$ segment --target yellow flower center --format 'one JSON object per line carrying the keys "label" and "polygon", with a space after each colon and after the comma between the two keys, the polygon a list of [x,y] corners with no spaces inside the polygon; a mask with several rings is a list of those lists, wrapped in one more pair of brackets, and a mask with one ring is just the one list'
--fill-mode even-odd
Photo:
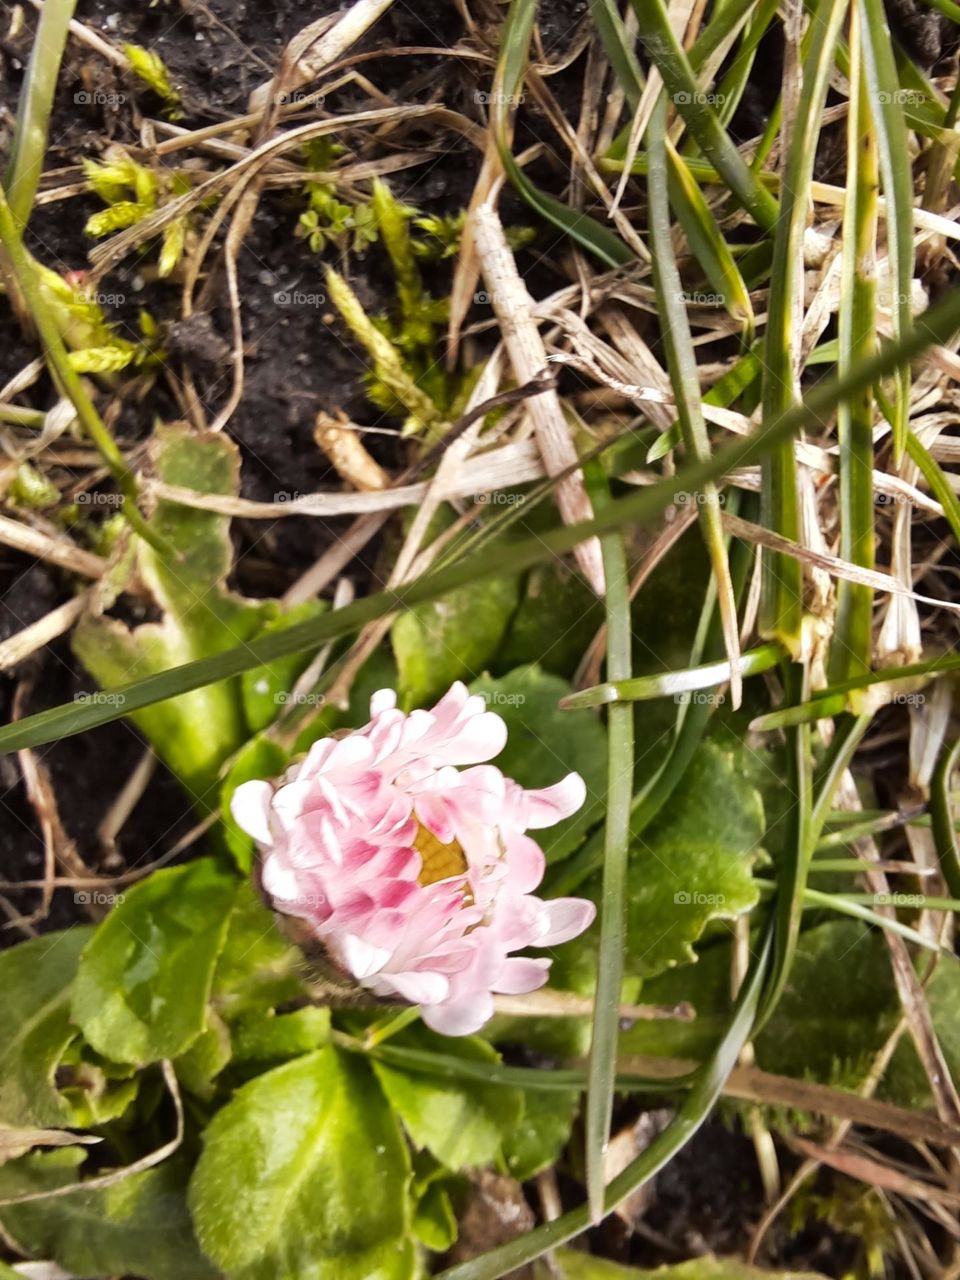
{"label": "yellow flower center", "polygon": [[420,885],[426,886],[451,877],[463,874],[467,869],[467,859],[459,842],[443,843],[428,829],[422,823],[418,823],[418,830],[413,844],[422,857],[422,868],[418,878]]}

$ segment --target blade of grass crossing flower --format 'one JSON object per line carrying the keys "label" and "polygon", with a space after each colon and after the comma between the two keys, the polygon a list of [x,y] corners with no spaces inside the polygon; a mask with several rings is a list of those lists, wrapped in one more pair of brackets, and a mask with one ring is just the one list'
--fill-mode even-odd
{"label": "blade of grass crossing flower", "polygon": [[956,824],[952,811],[950,783],[960,758],[960,737],[942,750],[931,785],[930,802],[933,836],[943,878],[953,898],[960,898],[960,844],[958,844]]}
{"label": "blade of grass crossing flower", "polygon": [[[911,299],[914,263],[913,218],[913,183],[906,125],[892,41],[882,0],[855,0],[860,10],[863,59],[877,131],[879,162],[887,208],[886,215],[888,251],[890,264],[889,292],[893,335],[895,340],[904,338],[912,325]],[[895,419],[893,425],[894,459],[898,462],[905,448],[909,421],[910,368],[904,363],[895,372]]]}
{"label": "blade of grass crossing flower", "polygon": [[28,222],[39,183],[46,147],[50,115],[69,27],[77,0],[47,0],[42,8],[23,83],[5,183],[11,211],[19,227],[23,228]]}
{"label": "blade of grass crossing flower", "polygon": [[[808,426],[821,423],[833,413],[838,403],[887,375],[896,365],[919,357],[929,346],[948,343],[960,326],[960,291],[952,291],[919,318],[911,333],[901,342],[888,345],[845,377],[833,377],[814,386],[806,399],[775,419],[762,424],[751,436],[729,441],[706,462],[693,462],[677,475],[612,502],[601,518],[561,527],[510,544],[508,551],[497,545],[441,571],[427,573],[397,589],[377,593],[340,609],[251,642],[111,690],[111,699],[62,704],[0,728],[0,752],[36,746],[104,724],[159,701],[272,662],[281,657],[303,652],[355,631],[368,622],[441,595],[458,586],[502,573],[505,553],[515,573],[569,551],[581,541],[628,523],[650,521],[673,503],[678,487],[691,492],[739,467],[758,462],[769,449]],[[946,670],[950,659],[942,658],[920,667]],[[917,669],[901,668],[883,678],[918,673]]]}
{"label": "blade of grass crossing flower", "polygon": [[777,224],[778,203],[750,170],[701,90],[690,62],[673,32],[662,0],[632,0],[638,16],[640,38],[661,75],[669,96],[707,157],[713,164],[733,194],[760,227],[769,231]]}
{"label": "blade of grass crossing flower", "polygon": [[[803,298],[803,243],[807,222],[814,157],[836,41],[845,12],[845,0],[821,0],[814,13],[808,50],[802,61],[802,86],[793,132],[788,144],[781,193],[781,215],[775,238],[765,346],[762,405],[764,420],[777,417],[799,399],[797,358],[797,312]],[[790,653],[799,654],[801,644],[803,571],[800,561],[780,554],[763,552],[760,634],[783,645]],[[793,541],[801,540],[795,456],[791,442],[771,451],[762,465],[762,521],[769,528]]]}
{"label": "blade of grass crossing flower", "polygon": [[611,268],[634,262],[634,254],[615,233],[588,215],[574,209],[537,188],[516,163],[509,142],[509,119],[511,110],[521,98],[531,36],[537,8],[537,0],[512,0],[502,33],[500,56],[496,71],[492,96],[491,127],[507,175],[523,198],[546,220],[556,226]]}
{"label": "blade of grass crossing flower", "polygon": [[[613,1110],[626,927],[626,886],[634,771],[633,708],[628,705],[611,707],[608,716],[608,783],[605,821],[600,943],[588,1078],[585,1139],[588,1201],[592,1223],[603,1217],[605,1178],[604,1162]],[[601,540],[606,591],[607,673],[614,679],[630,678],[632,637],[629,574],[622,532],[616,531],[605,534]],[[598,515],[609,502],[609,490],[600,464],[594,461],[586,470],[587,491]]]}
{"label": "blade of grass crossing flower", "polygon": [[[688,1095],[669,1124],[638,1157],[608,1185],[604,1209],[609,1213],[651,1179],[695,1134],[710,1114],[752,1031],[763,982],[769,962],[770,946],[768,933],[741,987],[731,1021],[718,1046],[699,1071]],[[590,1224],[589,1205],[584,1205],[502,1246],[441,1272],[436,1280],[495,1280],[530,1262],[588,1228]]]}
{"label": "blade of grass crossing flower", "polygon": [[[876,133],[866,77],[861,57],[860,9],[853,5],[850,20],[850,94],[847,127],[847,174],[848,196],[844,210],[839,327],[839,367],[843,372],[876,350],[876,239],[878,219],[878,170]],[[838,409],[841,557],[866,569],[874,569],[873,425],[874,403],[872,388],[843,403]],[[834,681],[850,678],[871,669],[873,593],[868,585],[841,580],[837,589],[837,619],[829,657],[829,678]]]}
{"label": "blade of grass crossing flower", "polygon": [[72,401],[79,421],[100,454],[108,470],[124,496],[122,511],[131,528],[162,555],[175,555],[146,523],[138,507],[139,492],[135,477],[88,394],[80,376],[73,368],[55,320],[40,289],[36,265],[24,246],[18,222],[0,186],[0,239],[15,280],[31,315],[42,344],[44,356],[52,377],[62,395]]}
{"label": "blade of grass crossing flower", "polygon": [[[689,453],[700,462],[710,457],[710,447],[699,395],[699,379],[679,273],[673,251],[668,188],[668,170],[666,146],[667,102],[663,93],[655,104],[648,127],[649,169],[647,189],[654,281],[663,341],[683,439]],[[701,528],[717,586],[717,597],[728,658],[731,665],[731,697],[735,709],[741,704],[742,682],[739,667],[739,629],[721,518],[720,494],[712,483],[697,495]]]}

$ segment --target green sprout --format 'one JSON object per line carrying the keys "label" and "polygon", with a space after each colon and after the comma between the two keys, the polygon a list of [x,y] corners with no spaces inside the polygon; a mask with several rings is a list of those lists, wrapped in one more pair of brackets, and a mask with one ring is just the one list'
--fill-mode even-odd
{"label": "green sprout", "polygon": [[182,117],[181,98],[177,90],[173,87],[166,67],[159,55],[140,46],[130,43],[123,45],[123,50],[135,75],[151,89],[164,102],[167,119],[174,120]]}
{"label": "green sprout", "polygon": [[[158,173],[139,164],[120,146],[111,147],[104,162],[84,160],[84,168],[90,188],[108,206],[89,218],[84,229],[86,234],[99,238],[138,224],[168,200],[184,194],[192,187],[189,176],[183,172],[162,170]],[[185,214],[167,224],[162,234],[157,274],[162,278],[170,276],[184,255],[190,218]]]}
{"label": "green sprout", "polygon": [[[312,252],[319,253],[330,244],[342,249],[349,241],[355,253],[361,252],[376,240],[378,234],[375,216],[369,204],[362,202],[352,205],[345,203],[338,198],[336,184],[311,178],[303,188],[308,200],[308,209],[300,216],[296,234],[307,241]],[[306,143],[303,149],[305,163],[309,171],[320,174],[328,172],[337,156],[343,153],[344,148],[327,138],[317,138]]]}
{"label": "green sprout", "polygon": [[155,320],[145,311],[141,311],[139,320],[142,342],[133,342],[119,336],[97,300],[87,289],[81,276],[77,279],[66,278],[36,263],[41,290],[56,319],[62,337],[69,350],[69,363],[76,372],[106,375],[118,372],[130,366],[140,367],[158,357],[158,330]]}

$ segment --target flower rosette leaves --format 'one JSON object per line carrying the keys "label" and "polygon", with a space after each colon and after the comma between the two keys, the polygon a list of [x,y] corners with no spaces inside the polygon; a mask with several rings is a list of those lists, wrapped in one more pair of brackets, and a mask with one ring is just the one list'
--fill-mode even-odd
{"label": "flower rosette leaves", "polygon": [[[275,600],[248,600],[225,587],[233,561],[229,517],[160,496],[149,524],[171,553],[162,555],[141,539],[137,541],[135,567],[162,612],[162,620],[131,628],[116,618],[91,614],[83,618],[73,633],[73,649],[104,690],[199,659],[323,612],[323,602],[309,602],[288,613]],[[278,714],[290,687],[309,659],[309,655],[295,655],[192,691],[131,715],[163,760],[204,808],[213,807],[213,785],[224,762]],[[164,485],[205,495],[236,496],[239,490],[239,451],[234,443],[219,433],[196,434],[175,426],[158,428],[150,450],[156,478]],[[117,694],[118,706],[123,707],[123,694]]]}
{"label": "flower rosette leaves", "polygon": [[80,952],[90,937],[90,929],[80,928],[27,941],[0,954],[0,1099],[0,1124],[9,1127],[37,1127],[67,1125],[74,1121],[73,1111],[56,1083],[56,1072],[78,1032],[70,1020],[70,986],[74,977]]}
{"label": "flower rosette leaves", "polygon": [[157,872],[134,888],[97,929],[80,958],[71,1001],[71,1016],[91,1045],[111,1060],[141,1065],[184,1053],[204,1030],[215,967],[224,943],[237,883],[235,878],[220,870],[212,860],[207,859]]}
{"label": "flower rosette leaves", "polygon": [[200,1242],[207,1255],[233,1280],[412,1280],[417,1268],[413,1244],[408,1233],[411,1213],[409,1156],[398,1123],[366,1064],[326,1047],[267,1072],[240,1088],[205,1130],[203,1150],[191,1180],[188,1199]]}
{"label": "flower rosette leaves", "polygon": [[[521,1091],[495,1082],[445,1080],[374,1061],[373,1068],[388,1100],[416,1147],[426,1149],[446,1168],[457,1171],[491,1164],[500,1157],[505,1142],[520,1123],[524,1110],[524,1097]],[[486,1041],[478,1037],[460,1037],[455,1046],[457,1055],[479,1063],[497,1064],[501,1057]],[[424,1028],[411,1028],[404,1036],[404,1046],[424,1051],[448,1052],[449,1042]]]}
{"label": "flower rosette leaves", "polygon": [[0,1221],[12,1240],[29,1255],[54,1260],[68,1274],[87,1277],[105,1277],[131,1273],[146,1280],[215,1280],[217,1270],[204,1258],[197,1245],[185,1199],[186,1166],[178,1156],[154,1168],[122,1177],[108,1186],[84,1188],[77,1183],[88,1153],[77,1146],[29,1156],[0,1167],[0,1199],[59,1192],[77,1184],[77,1190],[0,1208]]}

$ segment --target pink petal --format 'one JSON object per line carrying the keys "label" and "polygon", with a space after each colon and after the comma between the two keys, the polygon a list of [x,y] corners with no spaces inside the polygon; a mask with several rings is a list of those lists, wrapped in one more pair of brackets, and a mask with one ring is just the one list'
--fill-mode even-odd
{"label": "pink petal", "polygon": [[543,877],[545,866],[545,857],[539,845],[532,838],[516,833],[509,833],[505,838],[510,889],[521,894],[528,894],[538,887]]}
{"label": "pink petal", "polygon": [[422,1011],[422,1019],[427,1026],[438,1033],[449,1036],[459,1036],[471,1034],[478,1031],[494,1013],[492,996],[487,992],[477,992],[462,1000],[424,1007]]}
{"label": "pink petal", "polygon": [[433,972],[408,972],[400,974],[390,974],[386,979],[394,991],[412,1004],[429,1006],[440,1004],[449,994],[449,982],[443,975]]}
{"label": "pink petal", "polygon": [[374,718],[383,712],[394,709],[396,705],[396,691],[386,688],[375,692],[371,697],[370,702],[370,712],[371,718]]}
{"label": "pink petal", "polygon": [[494,985],[494,990],[503,994],[524,994],[539,988],[547,981],[548,971],[552,963],[549,959],[539,958],[513,957],[505,960],[501,973]]}
{"label": "pink petal", "polygon": [[561,898],[544,903],[549,913],[550,926],[549,931],[537,941],[537,946],[551,946],[565,942],[580,934],[592,924],[596,914],[595,904],[585,899],[573,898]]}
{"label": "pink petal", "polygon": [[390,958],[391,952],[387,949],[375,947],[353,933],[346,933],[339,940],[338,952],[343,964],[358,980],[362,981],[376,973],[385,965]]}
{"label": "pink petal", "polygon": [[583,779],[578,773],[572,772],[559,782],[547,788],[525,792],[527,827],[537,829],[552,826],[575,813],[582,807],[586,798],[586,787]]}
{"label": "pink petal", "polygon": [[270,829],[269,818],[274,796],[273,788],[268,781],[253,780],[238,785],[231,798],[231,813],[238,826],[260,844],[268,846],[273,845],[273,837]]}

